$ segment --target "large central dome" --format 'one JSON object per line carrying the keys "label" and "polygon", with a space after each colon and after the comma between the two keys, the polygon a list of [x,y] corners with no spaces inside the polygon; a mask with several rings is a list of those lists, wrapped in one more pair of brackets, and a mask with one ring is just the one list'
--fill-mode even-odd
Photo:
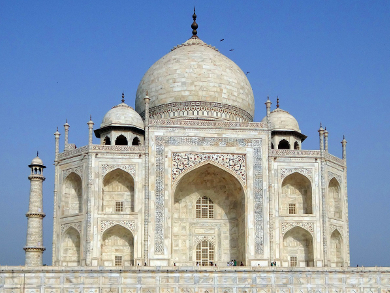
{"label": "large central dome", "polygon": [[236,64],[213,47],[205,43],[195,36],[184,43],[175,47],[167,54],[151,66],[142,79],[137,89],[135,109],[140,115],[144,117],[144,98],[147,91],[150,99],[150,117],[156,119],[166,118],[219,120],[234,121],[253,121],[254,109],[254,101],[253,92],[247,77]]}

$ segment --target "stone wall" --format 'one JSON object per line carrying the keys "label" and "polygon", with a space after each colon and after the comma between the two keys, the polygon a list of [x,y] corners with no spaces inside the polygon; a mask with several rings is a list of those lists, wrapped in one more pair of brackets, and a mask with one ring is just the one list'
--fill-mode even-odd
{"label": "stone wall", "polygon": [[390,268],[350,268],[328,269],[321,268],[301,269],[268,268],[252,267],[231,267],[222,269],[197,267],[169,267],[151,268],[147,267],[131,268],[121,268],[102,269],[43,267],[29,269],[22,267],[0,267],[0,293],[130,293],[191,292],[207,293],[218,292],[224,293],[249,292],[305,293],[390,293]]}

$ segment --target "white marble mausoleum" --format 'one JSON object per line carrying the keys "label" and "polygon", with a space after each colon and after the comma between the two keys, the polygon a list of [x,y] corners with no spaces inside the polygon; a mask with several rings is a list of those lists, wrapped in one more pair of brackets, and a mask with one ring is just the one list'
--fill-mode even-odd
{"label": "white marble mausoleum", "polygon": [[[80,148],[69,141],[69,123],[64,124],[64,142],[60,143],[60,132],[55,131],[55,173],[52,266],[42,267],[42,254],[45,249],[42,234],[44,212],[42,208],[42,188],[45,166],[38,156],[29,165],[31,186],[28,219],[25,267],[0,267],[0,293],[50,293],[221,292],[225,293],[242,292],[313,292],[390,293],[390,268],[350,268],[347,183],[346,140],[342,139],[342,159],[328,153],[328,133],[321,125],[318,132],[309,135],[319,135],[319,150],[305,150],[305,137],[293,115],[279,107],[279,98],[274,108],[268,98],[255,110],[265,112],[262,121],[254,122],[255,98],[246,74],[231,60],[197,37],[196,13],[193,14],[192,37],[155,62],[144,75],[136,92],[135,108],[127,105],[123,93],[121,103],[113,106],[96,126],[92,120],[88,121],[89,144]],[[100,139],[98,144],[93,144],[93,135]]]}

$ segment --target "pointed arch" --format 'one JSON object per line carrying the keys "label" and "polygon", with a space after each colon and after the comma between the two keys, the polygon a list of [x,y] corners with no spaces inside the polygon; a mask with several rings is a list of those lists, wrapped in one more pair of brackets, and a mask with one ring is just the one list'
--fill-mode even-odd
{"label": "pointed arch", "polygon": [[134,239],[133,235],[131,231],[120,225],[114,225],[105,231],[102,236],[101,255],[101,264],[104,266],[130,266],[134,265]]}
{"label": "pointed arch", "polygon": [[331,266],[334,267],[339,267],[343,266],[343,260],[344,262],[343,255],[343,242],[342,237],[338,229],[335,229],[332,233],[330,239],[330,256]]}
{"label": "pointed arch", "polygon": [[134,180],[132,176],[128,173],[119,168],[117,168],[109,172],[104,176],[103,181],[103,187],[101,205],[101,210],[105,213],[129,213],[134,211]]}
{"label": "pointed arch", "polygon": [[179,184],[181,179],[187,174],[193,171],[194,170],[199,168],[205,165],[212,165],[216,167],[225,171],[233,176],[239,181],[241,185],[246,186],[246,174],[241,174],[241,172],[239,172],[241,176],[238,175],[234,170],[234,166],[232,166],[232,169],[228,168],[227,167],[217,163],[217,162],[211,160],[207,160],[205,161],[199,162],[189,167],[188,167],[181,171],[181,173],[176,176],[173,176],[174,178],[173,182],[174,188]]}
{"label": "pointed arch", "polygon": [[116,139],[115,141],[115,145],[128,145],[128,141],[127,138],[123,135],[119,135]]}
{"label": "pointed arch", "polygon": [[329,217],[338,219],[342,219],[343,210],[343,206],[341,196],[341,190],[340,185],[336,178],[334,177],[329,181],[328,190],[328,196],[327,200],[328,204],[328,215]]}
{"label": "pointed arch", "polygon": [[134,137],[134,139],[132,141],[132,145],[140,145],[140,139],[138,137]]}
{"label": "pointed arch", "polygon": [[[244,188],[238,179],[229,172],[211,163],[207,163],[197,167],[181,177],[174,191],[174,198],[172,210],[172,253],[176,263],[194,263],[196,258],[191,258],[196,255],[195,241],[207,233],[208,237],[214,237],[222,245],[218,249],[218,255],[215,255],[214,262],[217,260],[225,263],[233,259],[245,263],[246,238],[245,229],[246,225],[245,208],[245,193]],[[205,213],[208,217],[197,217],[198,214],[202,215],[202,207],[197,212],[197,206],[204,200],[205,206],[209,207]],[[192,247],[192,251],[188,252],[187,243]],[[209,217],[210,213],[210,205],[212,205],[212,217]]]}
{"label": "pointed arch", "polygon": [[282,139],[278,144],[278,149],[290,149],[290,144],[286,139]]}
{"label": "pointed arch", "polygon": [[294,227],[288,231],[284,234],[283,241],[282,256],[283,262],[288,263],[288,266],[309,267],[314,266],[314,259],[313,238],[311,234],[306,230],[300,227]]}
{"label": "pointed arch", "polygon": [[81,252],[80,245],[81,245],[80,238],[80,234],[75,228],[70,226],[64,233],[62,236],[61,247],[61,255],[60,259],[63,266],[79,266],[80,264],[80,250]]}
{"label": "pointed arch", "polygon": [[296,150],[300,150],[300,146],[298,141],[295,141],[294,145],[294,149]]}
{"label": "pointed arch", "polygon": [[305,176],[297,172],[295,172],[283,178],[281,193],[279,202],[281,214],[312,214],[312,188],[310,180]]}
{"label": "pointed arch", "polygon": [[61,216],[67,216],[82,213],[82,181],[80,176],[74,172],[71,172],[65,179],[63,183],[61,202]]}
{"label": "pointed arch", "polygon": [[107,136],[106,136],[103,141],[103,145],[111,145],[111,139]]}

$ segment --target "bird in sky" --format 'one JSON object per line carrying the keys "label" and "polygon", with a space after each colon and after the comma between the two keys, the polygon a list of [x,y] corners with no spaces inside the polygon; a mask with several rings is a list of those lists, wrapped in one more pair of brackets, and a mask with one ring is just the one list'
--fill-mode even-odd
{"label": "bird in sky", "polygon": [[225,40],[223,39],[220,40],[221,42]]}
{"label": "bird in sky", "polygon": [[234,49],[230,49],[229,51],[234,51]]}
{"label": "bird in sky", "polygon": [[247,75],[251,72],[247,71],[249,72],[246,72],[246,76]]}

